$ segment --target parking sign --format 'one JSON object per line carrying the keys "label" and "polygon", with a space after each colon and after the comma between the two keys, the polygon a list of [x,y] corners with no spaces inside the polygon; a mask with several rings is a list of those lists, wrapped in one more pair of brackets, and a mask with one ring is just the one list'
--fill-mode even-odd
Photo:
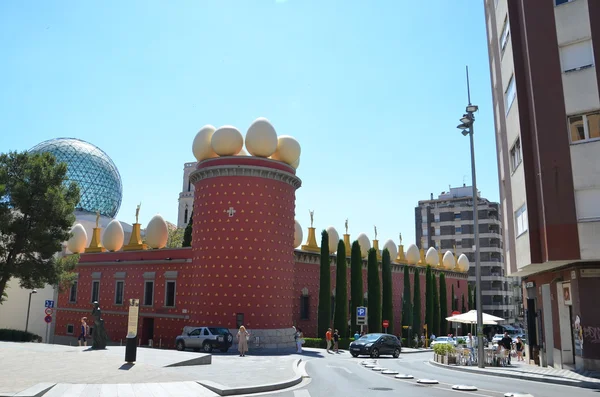
{"label": "parking sign", "polygon": [[54,300],[45,300],[45,307],[48,308],[54,308],[54,302],[55,304]]}
{"label": "parking sign", "polygon": [[365,307],[357,307],[357,317],[366,317],[367,312],[367,308]]}

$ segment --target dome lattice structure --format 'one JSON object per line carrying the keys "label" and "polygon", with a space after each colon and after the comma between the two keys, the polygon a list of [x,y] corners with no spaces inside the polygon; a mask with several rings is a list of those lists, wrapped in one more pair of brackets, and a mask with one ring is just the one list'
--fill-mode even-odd
{"label": "dome lattice structure", "polygon": [[80,189],[80,200],[75,209],[94,213],[98,211],[105,216],[114,218],[120,207],[122,199],[122,183],[119,171],[109,156],[103,151],[94,145],[82,140],[74,138],[57,138],[39,143],[29,151],[33,153],[41,153],[48,152],[53,154],[58,161],[67,163],[67,176],[69,180],[77,183]]}

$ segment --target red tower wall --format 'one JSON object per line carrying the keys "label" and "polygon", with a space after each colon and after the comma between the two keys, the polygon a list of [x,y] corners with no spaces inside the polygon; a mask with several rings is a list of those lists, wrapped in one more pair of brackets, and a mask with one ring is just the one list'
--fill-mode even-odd
{"label": "red tower wall", "polygon": [[[293,320],[294,237],[295,191],[300,185],[300,180],[294,174],[294,169],[280,162],[254,157],[229,157],[202,161],[189,179],[195,184],[192,250],[193,264],[202,275],[197,294],[203,303],[198,313],[204,322],[235,328],[237,315],[243,314],[243,324],[254,329],[273,329],[290,328]],[[228,211],[231,207],[235,212],[230,215]]]}

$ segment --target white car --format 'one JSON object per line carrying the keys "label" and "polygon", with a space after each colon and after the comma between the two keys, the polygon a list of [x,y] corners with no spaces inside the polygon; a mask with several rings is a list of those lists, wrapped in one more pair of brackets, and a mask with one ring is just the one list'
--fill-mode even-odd
{"label": "white car", "polygon": [[454,346],[456,346],[456,342],[457,343],[455,339],[450,337],[438,337],[433,341],[431,343],[431,347],[435,346],[437,344],[450,344]]}
{"label": "white car", "polygon": [[503,339],[504,335],[502,334],[495,334],[492,339],[492,343],[496,345]]}

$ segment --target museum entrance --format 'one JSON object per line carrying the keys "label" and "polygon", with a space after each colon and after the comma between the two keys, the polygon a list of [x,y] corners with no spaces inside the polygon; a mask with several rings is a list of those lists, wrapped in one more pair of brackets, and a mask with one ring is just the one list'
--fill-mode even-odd
{"label": "museum entrance", "polygon": [[154,318],[143,317],[142,322],[142,332],[140,340],[140,344],[144,346],[152,346],[153,341],[154,337]]}

